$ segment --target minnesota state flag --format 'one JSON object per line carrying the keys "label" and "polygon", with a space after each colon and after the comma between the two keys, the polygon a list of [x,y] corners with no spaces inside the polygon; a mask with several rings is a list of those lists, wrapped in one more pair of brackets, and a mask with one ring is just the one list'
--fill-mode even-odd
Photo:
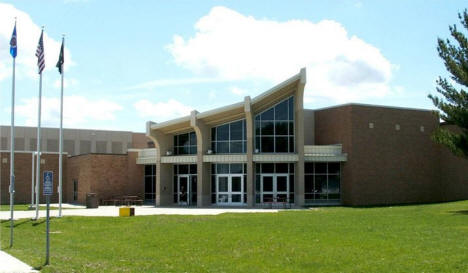
{"label": "minnesota state flag", "polygon": [[14,28],[10,42],[10,53],[13,58],[16,58],[17,54],[17,41],[16,26],[16,22]]}

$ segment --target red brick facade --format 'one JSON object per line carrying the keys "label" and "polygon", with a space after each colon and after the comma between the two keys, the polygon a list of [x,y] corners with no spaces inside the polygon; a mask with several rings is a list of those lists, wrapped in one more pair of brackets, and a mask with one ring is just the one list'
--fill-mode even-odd
{"label": "red brick facade", "polygon": [[[97,193],[99,200],[109,199],[114,196],[131,195],[137,195],[143,198],[144,190],[144,166],[136,164],[137,152],[131,152],[126,155],[98,154],[90,154],[63,158],[63,170],[64,174],[63,181],[63,201],[69,203],[73,203],[86,204],[86,193]],[[15,203],[19,204],[31,202],[31,163],[32,158],[31,153],[15,153]],[[0,152],[1,176],[1,204],[9,204],[9,153]],[[57,191],[58,183],[58,154],[44,154],[41,158],[44,162],[41,166],[41,172],[45,170],[50,170],[54,172],[54,193],[50,202],[58,202],[58,195]],[[78,181],[77,185],[78,189],[77,200],[73,200],[74,180]],[[42,194],[42,184],[40,184],[40,202],[44,204],[45,200]]]}
{"label": "red brick facade", "polygon": [[348,205],[378,205],[408,203],[419,203],[468,199],[468,160],[457,158],[451,155],[443,148],[432,141],[430,137],[432,133],[439,125],[437,118],[431,111],[390,108],[352,104],[315,111],[316,145],[343,143],[343,152],[348,154],[348,160],[343,165],[341,185],[343,204]]}
{"label": "red brick facade", "polygon": [[[31,203],[31,195],[32,157],[31,153],[15,153],[15,203]],[[54,175],[54,193],[51,198],[51,202],[58,202],[58,196],[57,189],[59,181],[58,177],[59,171],[58,154],[42,154],[41,159],[42,162],[41,167],[40,201],[41,202],[45,202],[45,198],[42,194],[42,172],[46,170],[49,171],[53,171]],[[10,180],[9,176],[10,164],[10,153],[6,152],[0,152],[1,182],[1,204],[9,204],[9,188]],[[65,193],[67,191],[66,178],[65,176],[67,172],[68,163],[66,155],[63,158],[63,170],[64,174],[63,181],[63,189]]]}
{"label": "red brick facade", "polygon": [[[136,165],[137,152],[130,152],[126,155],[96,154],[91,154],[69,157],[69,169],[67,177],[68,190],[66,202],[84,204],[86,200],[86,193],[97,193],[97,197],[100,201],[110,199],[116,196],[131,195],[136,195],[143,198],[144,190],[144,165]],[[78,189],[77,200],[73,200],[73,195],[74,181],[77,181]]]}

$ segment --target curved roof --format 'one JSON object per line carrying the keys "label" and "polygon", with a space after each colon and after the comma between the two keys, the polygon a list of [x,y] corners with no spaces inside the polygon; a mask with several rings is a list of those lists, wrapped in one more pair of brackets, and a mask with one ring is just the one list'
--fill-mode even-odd
{"label": "curved roof", "polygon": [[[201,120],[206,124],[210,125],[219,124],[232,120],[243,118],[245,114],[246,103],[251,103],[252,111],[259,112],[273,105],[280,100],[289,96],[297,89],[298,84],[306,84],[306,69],[302,68],[299,73],[273,87],[250,100],[250,97],[246,97],[243,102],[239,102],[200,113],[196,112],[192,112],[195,116],[195,118]],[[151,130],[159,130],[165,133],[169,133],[182,132],[191,129],[190,123],[191,115],[189,115],[160,123],[153,123],[149,126]]]}

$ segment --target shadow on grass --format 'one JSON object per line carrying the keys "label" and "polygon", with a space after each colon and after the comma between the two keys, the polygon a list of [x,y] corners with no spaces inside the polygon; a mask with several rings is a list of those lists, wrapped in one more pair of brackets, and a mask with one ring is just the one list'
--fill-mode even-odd
{"label": "shadow on grass", "polygon": [[458,211],[451,211],[449,212],[455,215],[468,215],[468,210],[460,210]]}
{"label": "shadow on grass", "polygon": [[[20,220],[14,220],[14,227],[18,227],[25,224],[30,223],[33,225],[31,226],[36,226],[42,224],[47,220],[44,219],[40,220],[28,219],[24,219]],[[5,224],[7,228],[9,226],[10,220],[2,220],[1,219],[0,224]]]}

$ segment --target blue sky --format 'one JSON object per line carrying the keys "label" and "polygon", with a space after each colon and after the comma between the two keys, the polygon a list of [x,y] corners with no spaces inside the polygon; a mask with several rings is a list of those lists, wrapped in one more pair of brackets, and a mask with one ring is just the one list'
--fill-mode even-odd
{"label": "blue sky", "polygon": [[8,54],[14,16],[18,17],[18,37],[16,125],[37,125],[37,109],[38,77],[36,73],[34,53],[39,35],[40,26],[44,25],[47,36],[45,41],[46,69],[43,75],[43,125],[51,127],[58,126],[59,74],[55,68],[61,36],[66,33],[66,51],[65,126],[71,128],[84,128],[144,131],[146,120],[162,121],[188,114],[191,109],[203,111],[240,101],[247,95],[255,96],[298,72],[302,66],[307,67],[306,108],[317,108],[349,102],[432,109],[432,105],[427,95],[435,92],[435,78],[447,74],[436,50],[436,37],[449,38],[448,25],[458,23],[457,13],[468,7],[465,1],[361,1],[357,0],[325,1],[126,1],[69,0],[52,1],[17,0],[13,1],[0,1],[0,124],[10,124],[11,74],[11,58]]}

